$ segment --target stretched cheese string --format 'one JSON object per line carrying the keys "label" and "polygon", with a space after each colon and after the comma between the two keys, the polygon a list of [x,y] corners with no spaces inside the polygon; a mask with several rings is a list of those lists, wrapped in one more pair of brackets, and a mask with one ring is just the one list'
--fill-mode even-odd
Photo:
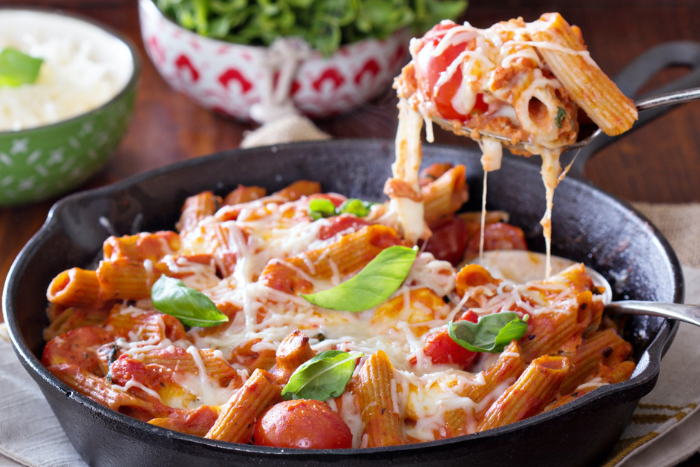
{"label": "stretched cheese string", "polygon": [[484,171],[483,187],[482,200],[482,209],[480,223],[480,232],[479,255],[479,262],[481,263],[483,260],[484,238],[485,228],[486,208],[487,186],[487,179],[488,171]]}
{"label": "stretched cheese string", "polygon": [[502,157],[502,145],[498,140],[487,137],[483,137],[478,142],[482,151],[481,163],[484,171],[484,180],[482,198],[482,208],[480,224],[479,262],[482,262],[483,256],[486,210],[487,188],[487,176],[488,172],[500,169]]}
{"label": "stretched cheese string", "polygon": [[[393,177],[406,183],[420,196],[421,191],[418,182],[418,174],[422,158],[421,133],[423,122],[423,116],[408,103],[404,98],[399,101],[399,120],[395,146],[396,159],[392,167]],[[424,219],[424,210],[422,198],[419,202],[403,197],[395,197],[390,200],[390,207],[397,213],[403,236],[407,240],[414,244],[423,236],[426,230]]]}
{"label": "stretched cheese string", "polygon": [[543,227],[543,231],[546,247],[546,278],[549,278],[551,274],[551,216],[552,212],[554,191],[558,184],[561,167],[559,161],[559,157],[562,151],[561,149],[555,150],[543,149],[541,150],[542,164],[541,175],[545,187],[546,207],[545,213],[540,223]]}

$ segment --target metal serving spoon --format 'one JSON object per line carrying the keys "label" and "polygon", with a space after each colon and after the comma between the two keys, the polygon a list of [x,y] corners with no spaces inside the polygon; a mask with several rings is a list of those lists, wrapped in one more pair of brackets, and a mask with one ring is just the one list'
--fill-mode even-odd
{"label": "metal serving spoon", "polygon": [[[668,93],[653,97],[639,100],[634,103],[638,111],[643,111],[663,106],[680,104],[700,99],[700,88],[693,88],[691,89]],[[432,120],[446,130],[454,132],[458,134],[469,136],[474,130],[471,128],[457,125],[455,121],[446,120],[439,117],[431,117]],[[487,137],[495,139],[502,143],[507,148],[522,150],[527,151],[527,143],[520,142],[512,145],[510,138],[504,136],[493,134],[478,132],[483,137]],[[566,146],[566,150],[582,148],[589,144],[603,132],[598,127],[597,130],[587,137],[570,145]]]}
{"label": "metal serving spoon", "polygon": [[[606,305],[605,310],[613,313],[658,316],[683,321],[700,327],[700,306],[646,301],[612,301],[612,288],[608,281],[599,273],[590,267],[586,267],[587,272],[591,278],[595,286],[604,288],[603,301]],[[532,280],[538,280],[544,277],[546,256],[541,253],[517,250],[509,251],[494,251],[484,252],[482,261],[475,261],[488,269],[494,277],[501,278],[514,283],[523,283]],[[552,275],[577,262],[552,255]]]}

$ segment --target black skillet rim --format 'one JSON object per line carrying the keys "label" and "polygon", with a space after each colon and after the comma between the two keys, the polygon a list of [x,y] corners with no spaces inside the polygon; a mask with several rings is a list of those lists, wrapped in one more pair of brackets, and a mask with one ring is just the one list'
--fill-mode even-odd
{"label": "black skillet rim", "polygon": [[[644,351],[640,361],[647,360],[644,370],[625,382],[601,388],[554,410],[502,427],[461,437],[408,445],[359,449],[318,450],[284,449],[216,441],[185,434],[150,425],[102,406],[64,384],[47,370],[24,343],[15,317],[16,311],[13,294],[26,267],[26,258],[30,258],[51,231],[58,228],[56,214],[70,205],[88,197],[112,196],[127,188],[144,182],[149,179],[212,161],[216,161],[236,155],[244,156],[246,152],[260,151],[261,147],[224,151],[207,156],[183,161],[135,175],[112,185],[70,195],[56,203],[51,209],[44,224],[20,252],[10,269],[3,293],[3,304],[4,314],[14,349],[23,365],[35,380],[40,380],[54,390],[62,392],[76,403],[89,407],[99,416],[109,422],[113,430],[132,436],[135,430],[143,433],[142,440],[178,441],[174,447],[177,451],[188,451],[192,447],[218,452],[245,455],[258,454],[265,457],[272,455],[281,457],[281,461],[287,458],[308,457],[321,459],[331,456],[335,459],[344,458],[365,457],[417,450],[427,451],[459,443],[467,439],[474,440],[505,435],[591,406],[601,399],[607,399],[616,393],[629,393],[655,382],[658,376],[660,360],[672,342],[680,324],[678,321],[666,319],[650,344]],[[670,261],[675,283],[674,302],[682,302],[684,291],[683,276],[679,261],[669,243],[657,228],[627,202],[605,192],[587,181],[569,179],[571,183],[587,185],[607,196],[648,225]],[[392,145],[393,141],[377,139],[351,139],[287,144],[302,152],[306,147],[320,144],[343,147],[347,145],[370,148],[380,146]],[[512,158],[510,163],[521,164],[531,163],[519,158]],[[436,148],[455,149],[453,145],[430,145]],[[274,152],[282,144],[268,147]]]}

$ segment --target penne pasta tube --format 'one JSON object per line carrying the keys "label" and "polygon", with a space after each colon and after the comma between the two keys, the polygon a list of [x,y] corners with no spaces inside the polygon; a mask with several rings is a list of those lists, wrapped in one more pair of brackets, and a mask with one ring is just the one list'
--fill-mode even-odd
{"label": "penne pasta tube", "polygon": [[398,401],[393,400],[392,385],[396,384],[394,378],[394,369],[386,354],[380,349],[366,360],[359,373],[359,402],[361,418],[365,426],[364,433],[367,437],[367,447],[374,447],[400,445],[405,443],[402,431],[401,415],[397,411]]}
{"label": "penne pasta tube", "polygon": [[433,228],[439,225],[439,222],[454,214],[468,199],[468,192],[466,182],[466,169],[464,165],[459,165],[450,169],[434,181],[422,187],[422,191],[424,206],[424,218],[429,227]]}
{"label": "penne pasta tube", "polygon": [[95,326],[104,324],[109,312],[103,309],[87,309],[71,307],[67,309],[56,318],[43,332],[43,338],[47,342],[54,338],[71,330],[86,326]]}
{"label": "penne pasta tube", "polygon": [[484,431],[519,421],[540,413],[548,403],[554,399],[569,368],[567,357],[542,356],[532,362],[514,384],[505,391],[488,410],[477,426],[477,431]]}
{"label": "penne pasta tube", "polygon": [[276,352],[272,349],[263,349],[259,351],[253,351],[251,348],[261,340],[257,338],[248,341],[240,346],[235,348],[232,352],[231,356],[228,360],[233,363],[239,364],[245,367],[250,371],[258,369],[269,371],[273,368],[276,363]]}
{"label": "penne pasta tube", "polygon": [[491,295],[492,289],[495,290],[501,280],[495,278],[482,266],[474,264],[468,264],[461,269],[455,277],[456,285],[455,291],[461,299],[469,289],[485,286],[485,290],[483,291]]}
{"label": "penne pasta tube", "polygon": [[102,301],[99,281],[95,271],[73,268],[62,272],[52,280],[47,291],[47,298],[50,302],[67,307],[81,307],[85,308],[94,307],[99,307]]}
{"label": "penne pasta tube", "polygon": [[570,368],[560,390],[561,394],[567,394],[572,392],[589,377],[597,373],[601,364],[605,363],[614,365],[627,359],[631,354],[632,346],[621,338],[613,329],[608,329],[596,333],[585,339],[578,348],[576,354],[570,358]]}
{"label": "penne pasta tube", "polygon": [[166,417],[151,419],[148,423],[152,425],[196,436],[204,437],[214,424],[220,413],[220,408],[217,406],[209,406],[205,405],[195,409],[183,410],[178,410],[174,411]]}
{"label": "penne pasta tube", "polygon": [[102,261],[97,270],[97,278],[102,293],[106,300],[120,299],[123,300],[137,300],[150,298],[152,284],[160,277],[160,272],[153,270],[150,275],[141,262],[134,261],[127,258],[121,258],[114,261]]}
{"label": "penne pasta tube", "polygon": [[483,384],[475,384],[467,386],[458,394],[462,397],[467,397],[479,405],[474,412],[469,414],[462,409],[451,410],[445,413],[445,425],[447,432],[447,438],[467,434],[467,424],[470,418],[480,419],[494,401],[494,399],[489,400],[489,396],[494,393],[499,386],[510,385],[522,374],[526,366],[522,358],[518,342],[514,341],[507,346],[494,364],[483,372]]}
{"label": "penne pasta tube", "polygon": [[260,280],[273,288],[289,293],[308,293],[313,289],[313,285],[307,278],[328,280],[335,274],[346,276],[361,269],[382,251],[390,246],[403,244],[401,240],[393,229],[382,225],[370,225],[357,232],[344,236],[338,241],[325,248],[310,251],[283,261],[270,262],[263,271]]}
{"label": "penne pasta tube", "polygon": [[558,397],[545,407],[545,411],[552,410],[574,400],[579,398],[600,387],[609,384],[614,384],[628,380],[632,375],[636,367],[635,363],[631,361],[623,361],[611,367],[606,366],[602,366],[593,379],[578,386],[573,393]]}
{"label": "penne pasta tube", "polygon": [[132,260],[141,262],[147,259],[155,262],[160,260],[164,256],[176,252],[181,246],[180,237],[175,232],[165,231],[153,233],[143,233],[135,235],[118,237],[112,236],[107,239],[103,245],[103,256],[105,261],[114,261],[120,258],[128,258]]}
{"label": "penne pasta tube", "polygon": [[137,313],[132,314],[118,305],[115,305],[108,315],[105,325],[106,329],[116,336],[129,340],[139,339],[155,343],[167,339],[173,342],[187,339],[184,327],[178,319],[172,316],[155,312]]}
{"label": "penne pasta tube", "polygon": [[237,188],[230,192],[224,199],[224,204],[230,206],[250,202],[264,197],[267,193],[266,188],[255,186],[249,186],[249,187],[239,184]]}
{"label": "penne pasta tube", "polygon": [[272,375],[279,384],[284,385],[288,382],[290,377],[299,366],[314,357],[315,353],[311,348],[309,344],[309,338],[299,330],[296,330],[284,338],[276,352],[276,365],[271,371]]}
{"label": "penne pasta tube", "polygon": [[211,439],[230,442],[245,443],[249,442],[252,436],[255,420],[262,415],[265,410],[279,399],[281,391],[280,387],[271,381],[272,377],[266,372],[258,369],[254,371],[243,387],[234,394],[224,408],[214,424],[205,437]]}
{"label": "penne pasta tube", "polygon": [[559,13],[547,13],[535,22],[532,37],[533,41],[546,43],[537,50],[544,58],[552,72],[563,85],[571,97],[607,135],[618,135],[630,129],[638,117],[638,112],[632,101],[623,95],[617,87],[590,58],[580,37]]}
{"label": "penne pasta tube", "polygon": [[288,201],[295,201],[299,199],[303,196],[308,196],[322,192],[321,191],[321,186],[319,182],[304,180],[300,180],[293,183],[279,191],[274,193],[273,196],[280,197]]}
{"label": "penne pasta tube", "polygon": [[178,232],[192,230],[203,219],[214,214],[222,204],[221,198],[215,195],[210,191],[206,191],[187,198],[182,208],[182,213],[180,219],[176,225]]}
{"label": "penne pasta tube", "polygon": [[123,391],[114,389],[113,385],[104,379],[91,374],[75,365],[66,364],[49,365],[48,370],[63,382],[73,389],[90,398],[96,402],[111,409],[146,422],[153,418],[166,416],[174,410],[153,399],[143,399]]}
{"label": "penne pasta tube", "polygon": [[233,387],[240,387],[243,383],[242,378],[235,369],[230,366],[226,360],[224,360],[220,353],[211,349],[195,350],[192,346],[187,350],[177,347],[170,346],[164,349],[160,349],[150,350],[140,355],[139,360],[145,364],[156,364],[174,370],[199,376],[199,366],[195,358],[190,352],[195,351],[199,354],[199,358],[205,369],[207,377],[215,381],[222,387],[230,387],[233,383]]}

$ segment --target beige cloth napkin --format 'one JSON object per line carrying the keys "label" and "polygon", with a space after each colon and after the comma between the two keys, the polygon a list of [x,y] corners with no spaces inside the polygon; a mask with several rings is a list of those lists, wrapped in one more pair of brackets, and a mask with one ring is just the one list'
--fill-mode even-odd
{"label": "beige cloth napkin", "polygon": [[[700,328],[683,324],[671,348],[663,361],[659,382],[653,391],[642,400],[634,414],[632,421],[603,467],[662,467],[671,466],[689,457],[700,448],[700,369],[688,363],[700,361]],[[86,465],[71,445],[37,386],[20,365],[8,342],[3,340],[3,325],[0,324],[0,418],[0,467],[62,467]],[[647,215],[668,238],[683,264],[687,287],[686,303],[700,303],[700,245],[696,241],[700,219],[700,204],[684,205],[646,205],[638,204],[638,208]],[[293,141],[324,139],[330,137],[317,129],[304,117],[292,116],[266,124],[246,137],[245,147]]]}
{"label": "beige cloth napkin", "polygon": [[[700,451],[700,367],[696,364],[700,359],[700,328],[682,323],[672,346],[662,361],[661,372],[656,386],[653,391],[642,399],[621,439],[603,466],[645,467],[649,466],[660,467],[673,466]],[[700,215],[700,203],[680,204],[662,204],[634,203],[635,207],[650,219],[662,232],[670,242],[683,266],[686,288],[685,303],[700,304]]]}

